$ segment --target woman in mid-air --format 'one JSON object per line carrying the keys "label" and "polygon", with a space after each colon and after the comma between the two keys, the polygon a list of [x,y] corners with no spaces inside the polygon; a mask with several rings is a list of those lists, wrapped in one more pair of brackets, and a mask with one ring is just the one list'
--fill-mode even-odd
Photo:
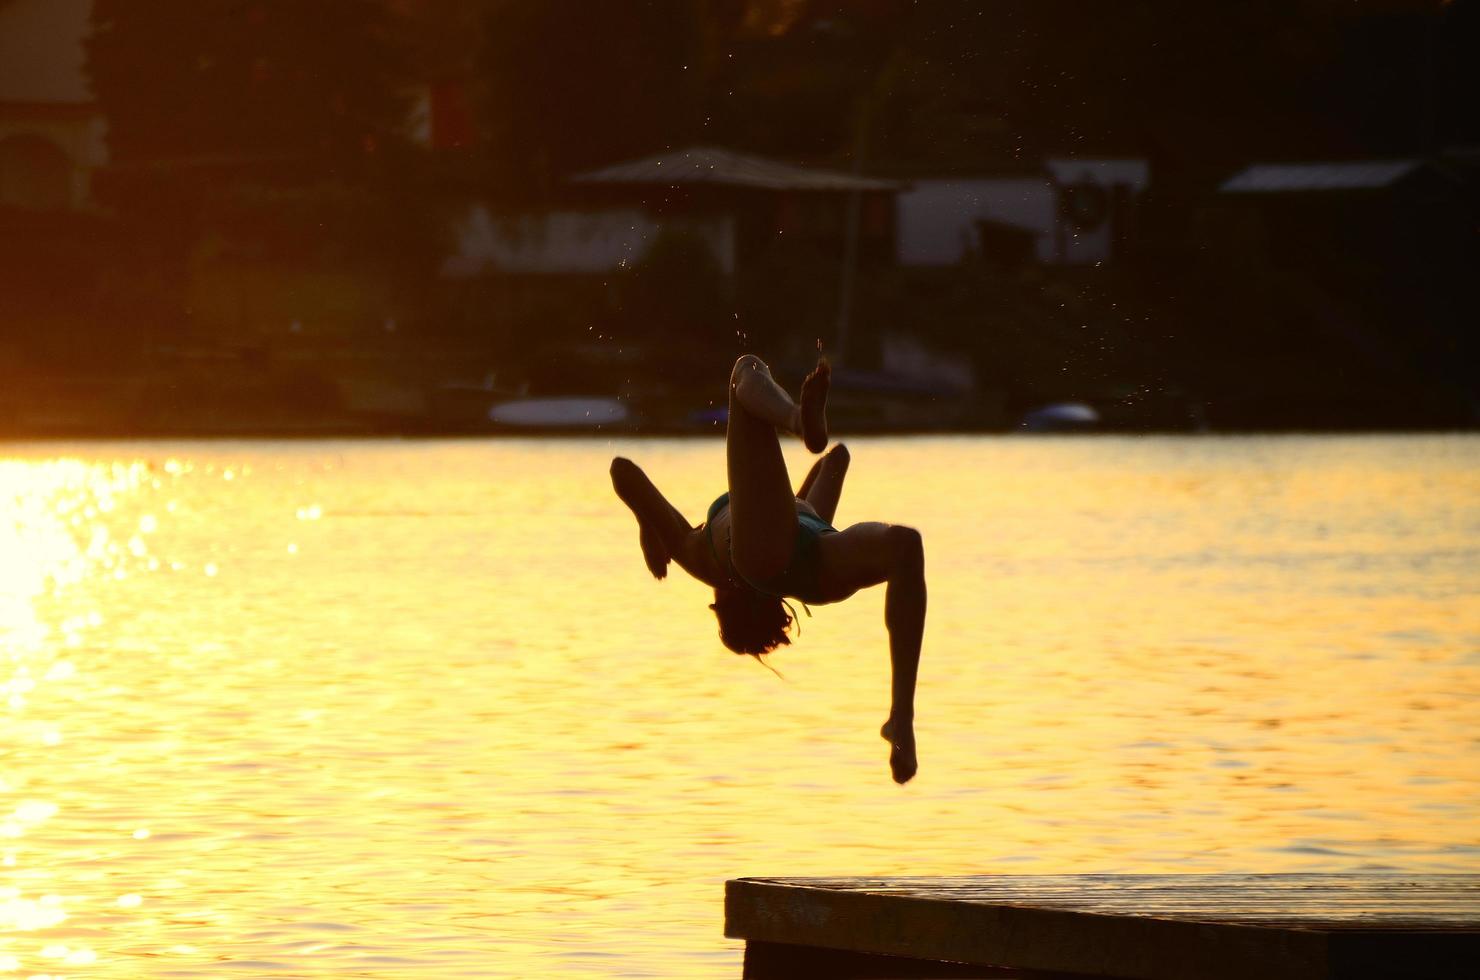
{"label": "woman in mid-air", "polygon": [[917,771],[913,703],[926,606],[922,543],[917,530],[902,526],[867,521],[839,531],[831,526],[849,463],[849,454],[841,443],[817,461],[794,496],[777,436],[778,431],[799,435],[812,453],[821,453],[827,446],[826,400],[830,381],[830,366],[822,360],[803,383],[799,405],[775,381],[765,363],[751,354],[737,360],[730,377],[726,450],[729,489],[711,505],[705,523],[695,528],[667,501],[636,464],[618,456],[610,469],[616,493],[638,518],[642,553],[653,576],[664,579],[670,560],[713,589],[721,639],[733,652],[758,656],[790,642],[786,633],[792,622],[784,597],[810,604],[838,603],[865,587],[886,583],[885,617],[892,669],[891,711],[880,733],[891,744],[890,765],[895,782],[906,783]]}

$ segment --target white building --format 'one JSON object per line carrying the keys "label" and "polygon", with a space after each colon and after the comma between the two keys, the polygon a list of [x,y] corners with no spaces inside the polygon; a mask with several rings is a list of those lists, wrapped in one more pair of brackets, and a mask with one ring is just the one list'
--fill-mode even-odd
{"label": "white building", "polygon": [[81,210],[91,205],[91,173],[107,161],[105,124],[86,76],[84,42],[90,29],[91,0],[10,0],[0,3],[0,207],[39,210]]}
{"label": "white building", "polygon": [[573,177],[565,187],[574,200],[539,213],[500,216],[481,205],[471,205],[455,226],[457,249],[444,263],[443,274],[458,279],[488,274],[600,274],[636,264],[664,233],[676,232],[705,243],[722,273],[732,275],[763,245],[780,236],[836,240],[839,256],[850,196],[858,197],[858,243],[865,254],[893,254],[892,198],[903,185],[896,182],[800,166],[716,147],[696,146],[618,164]]}
{"label": "white building", "polygon": [[1145,160],[1084,160],[1050,157],[1039,174],[914,180],[897,198],[898,257],[905,266],[951,266],[992,246],[983,240],[989,229],[1019,230],[1031,242],[1032,257],[1043,264],[1081,265],[1112,261],[1132,219],[1136,200],[1149,184],[1149,168]]}

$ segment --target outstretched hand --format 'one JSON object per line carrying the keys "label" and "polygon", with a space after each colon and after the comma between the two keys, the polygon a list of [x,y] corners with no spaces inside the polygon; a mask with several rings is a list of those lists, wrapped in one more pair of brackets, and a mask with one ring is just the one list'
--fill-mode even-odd
{"label": "outstretched hand", "polygon": [[615,492],[633,513],[639,524],[640,544],[646,565],[656,579],[664,579],[672,557],[659,529],[653,525],[653,498],[664,507],[668,506],[637,465],[622,457],[615,457],[612,462],[610,472]]}
{"label": "outstretched hand", "polygon": [[646,565],[655,578],[660,580],[665,578],[671,557],[661,539],[660,535],[639,518],[640,532],[640,544]]}

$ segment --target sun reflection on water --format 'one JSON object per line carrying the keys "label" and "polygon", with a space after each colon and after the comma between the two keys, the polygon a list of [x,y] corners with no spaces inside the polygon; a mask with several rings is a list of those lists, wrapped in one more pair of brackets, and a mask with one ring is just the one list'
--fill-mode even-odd
{"label": "sun reflection on water", "polygon": [[[57,878],[37,857],[29,839],[45,833],[45,825],[62,813],[62,806],[49,800],[23,798],[48,750],[64,746],[63,711],[53,714],[45,709],[68,701],[67,685],[80,677],[75,655],[104,623],[103,615],[91,602],[87,582],[105,577],[118,582],[137,572],[159,569],[145,539],[159,528],[157,519],[149,514],[135,516],[130,509],[145,492],[163,487],[152,466],[144,461],[118,462],[64,458],[32,461],[0,460],[0,497],[7,519],[0,522],[0,650],[7,673],[0,681],[6,711],[0,715],[0,739],[11,748],[8,770],[17,780],[4,786],[7,795],[22,796],[8,817],[0,820],[0,837],[9,842],[2,861],[13,883],[0,889],[0,969],[11,973],[50,961],[51,966],[80,967],[97,963],[97,953],[86,945],[47,940],[70,921],[68,908],[86,897],[52,890]],[[30,944],[12,934],[43,934]]]}

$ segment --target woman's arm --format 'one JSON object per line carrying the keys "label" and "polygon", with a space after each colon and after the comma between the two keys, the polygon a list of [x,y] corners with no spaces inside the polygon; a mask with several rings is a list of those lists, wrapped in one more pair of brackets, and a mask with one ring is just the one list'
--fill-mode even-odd
{"label": "woman's arm", "polygon": [[822,561],[821,586],[831,601],[839,601],[861,588],[886,583],[885,622],[889,637],[891,668],[891,709],[881,733],[891,744],[890,766],[895,780],[903,784],[915,774],[917,763],[913,725],[915,692],[926,608],[923,546],[919,532],[912,528],[878,523],[862,523],[835,534],[823,535],[818,543]]}
{"label": "woman's arm", "polygon": [[637,518],[640,530],[640,542],[646,564],[656,579],[666,578],[668,561],[676,560],[683,569],[702,581],[710,583],[714,576],[703,560],[702,550],[698,546],[702,533],[691,525],[676,508],[672,506],[638,466],[625,458],[617,457],[612,462],[610,471],[615,491]]}

